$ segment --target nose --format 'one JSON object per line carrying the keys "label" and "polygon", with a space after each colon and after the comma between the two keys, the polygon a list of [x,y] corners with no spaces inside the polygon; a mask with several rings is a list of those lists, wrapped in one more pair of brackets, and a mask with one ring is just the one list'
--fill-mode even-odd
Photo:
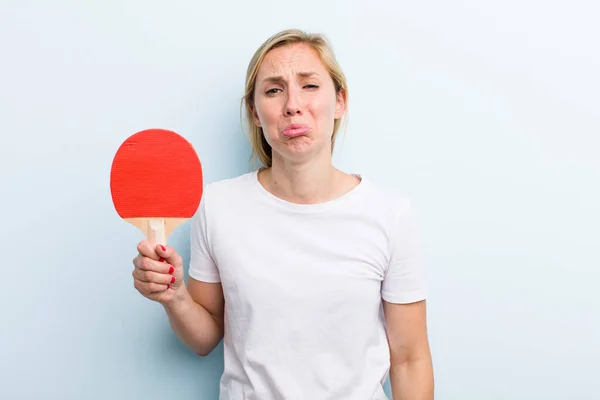
{"label": "nose", "polygon": [[299,100],[297,95],[295,94],[293,90],[289,90],[288,93],[287,101],[285,105],[285,111],[287,116],[290,116],[301,115],[302,113]]}
{"label": "nose", "polygon": [[296,107],[297,108],[289,107],[289,105],[286,109],[286,115],[290,116],[297,115],[301,115],[301,111],[300,109]]}

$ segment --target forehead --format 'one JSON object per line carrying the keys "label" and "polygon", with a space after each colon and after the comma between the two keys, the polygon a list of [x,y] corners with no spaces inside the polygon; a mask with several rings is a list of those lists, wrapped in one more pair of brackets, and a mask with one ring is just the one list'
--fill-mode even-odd
{"label": "forehead", "polygon": [[299,71],[310,70],[322,73],[326,70],[321,61],[317,52],[309,45],[299,43],[288,45],[271,50],[265,57],[259,69],[257,78],[260,79],[273,74],[286,74],[295,73]]}

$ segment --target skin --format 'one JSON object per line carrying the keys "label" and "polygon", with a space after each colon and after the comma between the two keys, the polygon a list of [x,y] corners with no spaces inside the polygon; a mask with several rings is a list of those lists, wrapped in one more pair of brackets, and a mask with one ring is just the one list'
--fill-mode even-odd
{"label": "skin", "polygon": [[[338,170],[332,165],[331,142],[334,121],[344,115],[346,108],[346,96],[344,90],[336,91],[332,80],[317,54],[311,47],[303,44],[294,44],[272,50],[266,56],[257,75],[253,112],[255,124],[262,127],[266,139],[273,149],[273,166],[261,170],[258,176],[259,182],[274,195],[291,202],[306,204],[328,201],[349,191],[359,183],[358,178]],[[183,282],[182,258],[170,247],[153,246],[145,240],[138,244],[138,254],[134,259],[134,286],[142,295],[163,305],[173,330],[184,343],[200,355],[208,355],[223,338],[224,302],[221,283],[204,283],[189,277],[187,287]],[[391,359],[390,375],[394,400],[433,400],[433,371],[427,334],[425,301],[409,304],[392,304],[383,301]],[[283,136],[283,130],[291,123],[306,124],[310,129],[305,135],[293,138]]]}
{"label": "skin", "polygon": [[426,319],[426,300],[407,304],[394,304],[382,300],[391,355],[390,381],[392,389],[393,400],[434,400],[434,382],[432,360],[428,338]]}

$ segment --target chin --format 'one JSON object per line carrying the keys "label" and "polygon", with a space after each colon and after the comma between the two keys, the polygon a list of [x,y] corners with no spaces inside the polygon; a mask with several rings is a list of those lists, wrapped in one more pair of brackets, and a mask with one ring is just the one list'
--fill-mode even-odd
{"label": "chin", "polygon": [[330,143],[320,143],[309,137],[305,136],[302,136],[290,139],[288,139],[282,143],[278,143],[274,150],[282,160],[298,163],[309,161],[313,159],[321,152],[330,149],[331,145]]}

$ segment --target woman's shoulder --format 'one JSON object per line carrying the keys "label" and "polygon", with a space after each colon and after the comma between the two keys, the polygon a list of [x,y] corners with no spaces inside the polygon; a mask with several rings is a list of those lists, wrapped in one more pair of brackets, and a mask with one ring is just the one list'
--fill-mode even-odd
{"label": "woman's shoulder", "polygon": [[416,225],[419,218],[417,208],[411,195],[397,182],[384,181],[379,183],[368,179],[363,179],[364,189],[359,210],[364,220],[368,221],[371,225],[379,227],[386,232],[386,236],[391,240],[397,237],[399,229],[410,234],[412,228]]}
{"label": "woman's shoulder", "polygon": [[364,185],[364,200],[371,204],[376,205],[385,209],[396,209],[410,206],[411,200],[412,200],[410,195],[398,185],[391,182],[379,182],[368,178],[362,177],[361,185]]}

